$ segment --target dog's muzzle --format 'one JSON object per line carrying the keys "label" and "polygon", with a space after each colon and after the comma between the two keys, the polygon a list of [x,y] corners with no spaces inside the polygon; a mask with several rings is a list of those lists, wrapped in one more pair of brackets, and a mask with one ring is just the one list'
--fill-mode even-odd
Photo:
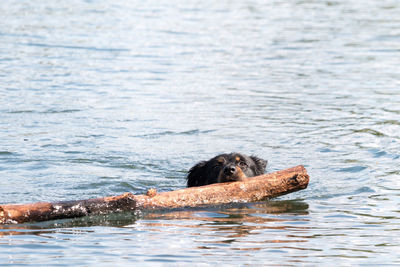
{"label": "dog's muzzle", "polygon": [[243,172],[240,167],[237,166],[233,164],[232,164],[225,166],[221,171],[218,178],[218,182],[224,182],[237,181],[241,181],[245,179],[247,177]]}

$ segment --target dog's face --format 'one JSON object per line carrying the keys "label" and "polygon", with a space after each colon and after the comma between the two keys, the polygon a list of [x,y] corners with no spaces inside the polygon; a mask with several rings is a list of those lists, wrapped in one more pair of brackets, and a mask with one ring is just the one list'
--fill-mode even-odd
{"label": "dog's face", "polygon": [[254,156],[249,156],[238,153],[232,153],[228,154],[221,154],[207,161],[200,162],[190,169],[187,178],[187,187],[200,186],[215,183],[219,183],[233,181],[238,181],[243,180],[247,177],[251,177],[263,174],[267,165],[267,161]]}

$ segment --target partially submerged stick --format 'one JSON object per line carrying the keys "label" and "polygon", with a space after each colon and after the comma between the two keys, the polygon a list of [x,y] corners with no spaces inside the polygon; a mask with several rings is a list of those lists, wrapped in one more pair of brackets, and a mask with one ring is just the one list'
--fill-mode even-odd
{"label": "partially submerged stick", "polygon": [[115,212],[140,210],[155,209],[168,209],[188,207],[194,207],[204,205],[222,204],[236,202],[242,203],[259,201],[289,193],[306,188],[309,181],[309,177],[304,167],[300,165],[292,168],[247,179],[243,181],[215,184],[204,186],[187,188],[169,192],[157,193],[155,189],[150,189],[146,195],[134,195],[130,193],[126,193],[122,195],[109,197],[84,200],[55,202],[54,203],[46,202],[41,202],[29,204],[14,204],[0,205],[0,223],[20,223],[38,221],[79,217],[96,214],[103,214]]}

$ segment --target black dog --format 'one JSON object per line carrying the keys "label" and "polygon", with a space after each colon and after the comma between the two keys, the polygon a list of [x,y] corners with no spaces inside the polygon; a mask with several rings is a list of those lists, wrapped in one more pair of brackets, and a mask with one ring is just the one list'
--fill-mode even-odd
{"label": "black dog", "polygon": [[187,176],[187,187],[200,186],[209,184],[243,180],[247,177],[251,177],[263,174],[267,165],[267,161],[254,156],[249,156],[238,153],[232,153],[228,154],[221,154],[207,161],[201,161],[190,169]]}

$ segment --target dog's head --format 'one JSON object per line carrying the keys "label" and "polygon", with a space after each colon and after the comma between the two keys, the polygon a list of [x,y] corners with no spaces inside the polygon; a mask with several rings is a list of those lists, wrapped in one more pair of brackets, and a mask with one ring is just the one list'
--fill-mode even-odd
{"label": "dog's head", "polygon": [[207,161],[200,162],[189,170],[187,178],[187,187],[206,185],[208,184],[242,180],[247,177],[251,177],[263,174],[267,165],[267,161],[254,156],[249,156],[238,153],[232,153],[228,154],[221,154]]}

